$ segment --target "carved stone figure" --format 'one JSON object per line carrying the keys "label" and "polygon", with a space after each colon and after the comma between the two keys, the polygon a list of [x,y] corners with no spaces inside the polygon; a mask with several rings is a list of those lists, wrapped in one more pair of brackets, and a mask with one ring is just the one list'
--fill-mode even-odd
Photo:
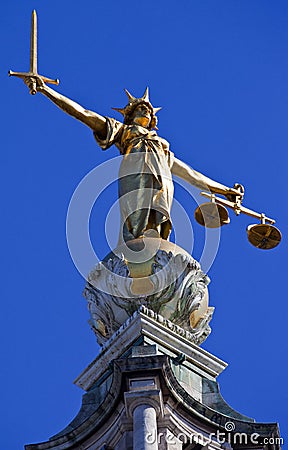
{"label": "carved stone figure", "polygon": [[[136,263],[140,266],[137,270],[142,276],[136,277],[134,265],[127,261],[125,251],[125,245],[120,246],[112,252],[90,272],[83,296],[87,299],[90,316],[89,323],[97,338],[99,344],[103,345],[135,311],[144,306],[155,313],[159,319],[169,327],[173,326],[189,335],[189,339],[194,343],[199,344],[204,341],[210,333],[211,329],[209,325],[214,309],[213,307],[208,307],[208,293],[207,286],[209,282],[209,278],[201,269],[199,264],[181,248],[172,243],[160,239],[150,238],[145,238],[146,257],[149,251],[151,256],[146,263]],[[138,238],[127,243],[130,249],[136,251],[142,239]],[[159,247],[155,252],[155,244],[157,240]]]}

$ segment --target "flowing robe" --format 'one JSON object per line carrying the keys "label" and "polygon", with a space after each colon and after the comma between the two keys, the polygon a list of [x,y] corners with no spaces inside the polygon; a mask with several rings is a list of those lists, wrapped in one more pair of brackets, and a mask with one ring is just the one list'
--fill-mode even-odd
{"label": "flowing robe", "polygon": [[118,188],[121,214],[121,225],[123,229],[123,237],[125,241],[140,237],[149,229],[157,230],[163,239],[168,239],[172,226],[170,214],[173,197],[173,185],[171,171],[174,155],[169,149],[169,143],[157,135],[156,131],[151,131],[136,124],[126,125],[112,118],[107,118],[107,135],[103,140],[94,132],[95,139],[104,151],[114,144],[120,151],[123,157],[119,172]]}

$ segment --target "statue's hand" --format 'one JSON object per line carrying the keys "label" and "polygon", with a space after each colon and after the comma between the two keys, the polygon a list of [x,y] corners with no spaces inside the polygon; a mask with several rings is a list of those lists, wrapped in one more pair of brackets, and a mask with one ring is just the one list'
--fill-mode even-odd
{"label": "statue's hand", "polygon": [[227,199],[228,200],[234,203],[238,200],[242,201],[244,194],[244,187],[240,184],[236,183],[234,186],[234,188],[229,188],[229,189],[225,195]]}
{"label": "statue's hand", "polygon": [[41,91],[45,86],[45,84],[41,77],[37,76],[33,76],[29,77],[25,77],[24,79],[24,83],[28,86],[29,90],[32,95],[35,95],[37,91]]}

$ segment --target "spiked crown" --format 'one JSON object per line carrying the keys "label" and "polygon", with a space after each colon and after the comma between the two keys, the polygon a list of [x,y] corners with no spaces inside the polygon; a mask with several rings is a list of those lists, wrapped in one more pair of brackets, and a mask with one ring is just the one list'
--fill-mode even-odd
{"label": "spiked crown", "polygon": [[147,86],[144,94],[141,98],[137,98],[132,95],[126,88],[125,91],[128,98],[128,104],[123,108],[111,108],[121,113],[124,117],[124,124],[131,124],[131,118],[132,114],[137,106],[144,104],[148,106],[150,110],[151,114],[151,120],[148,128],[153,130],[153,128],[157,129],[157,119],[156,114],[162,107],[154,108],[149,100],[149,90]]}

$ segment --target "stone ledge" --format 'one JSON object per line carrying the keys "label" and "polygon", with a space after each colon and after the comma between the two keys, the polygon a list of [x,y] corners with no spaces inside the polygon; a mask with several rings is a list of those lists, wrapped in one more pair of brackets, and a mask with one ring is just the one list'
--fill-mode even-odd
{"label": "stone ledge", "polygon": [[227,366],[227,364],[215,356],[191,342],[189,332],[174,324],[146,307],[141,306],[114,334],[105,344],[100,353],[96,358],[76,379],[73,383],[87,391],[104,373],[107,369],[108,364],[114,359],[121,358],[135,343],[139,338],[143,338],[143,345],[145,345],[145,338],[149,338],[150,343],[159,344],[164,347],[171,356],[177,358],[182,354],[186,362],[193,366],[194,370],[202,375],[204,374],[208,379],[215,379]]}

